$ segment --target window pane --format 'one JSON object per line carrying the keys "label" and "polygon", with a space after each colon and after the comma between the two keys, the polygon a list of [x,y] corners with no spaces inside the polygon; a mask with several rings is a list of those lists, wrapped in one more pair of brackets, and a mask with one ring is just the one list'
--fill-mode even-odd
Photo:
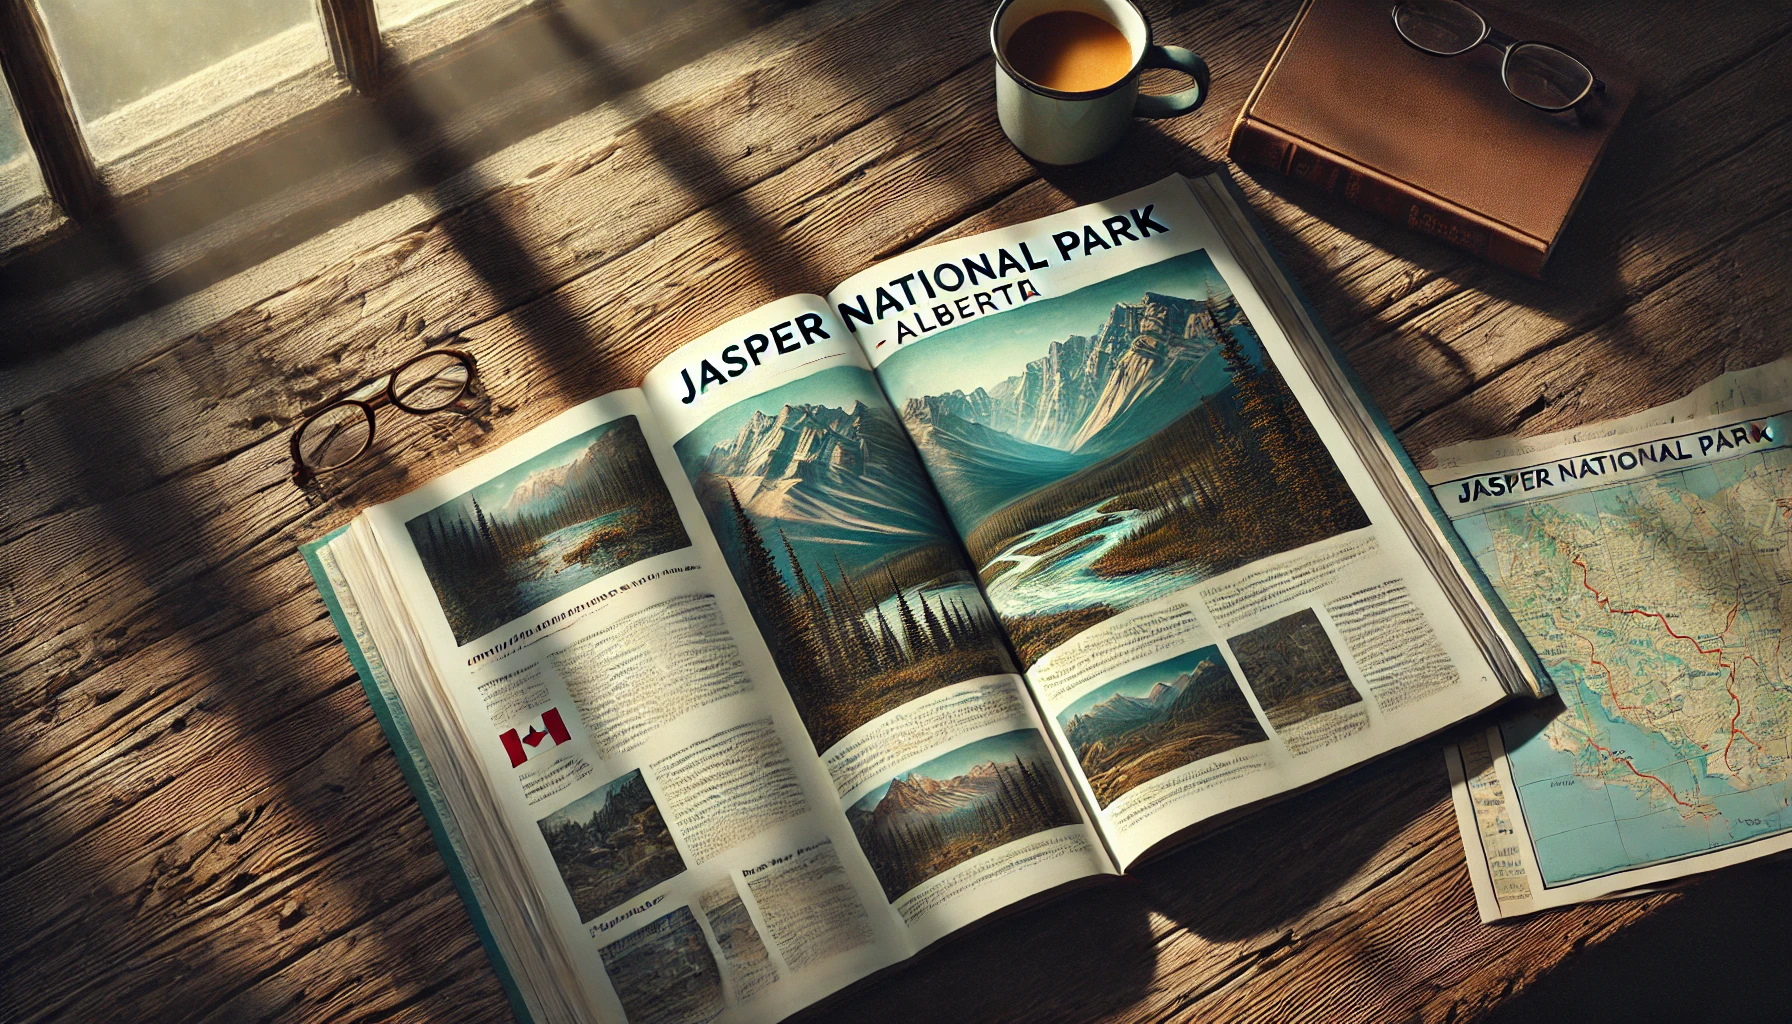
{"label": "window pane", "polygon": [[36,163],[4,81],[0,79],[0,211],[8,210],[42,193],[43,187]]}
{"label": "window pane", "polygon": [[[314,51],[319,60],[327,57],[312,0],[37,0],[81,118],[89,124],[193,74],[262,43],[286,49],[274,40],[286,33],[296,33],[291,45]],[[251,66],[248,74],[217,83],[217,96],[207,95],[210,110],[266,82]]]}

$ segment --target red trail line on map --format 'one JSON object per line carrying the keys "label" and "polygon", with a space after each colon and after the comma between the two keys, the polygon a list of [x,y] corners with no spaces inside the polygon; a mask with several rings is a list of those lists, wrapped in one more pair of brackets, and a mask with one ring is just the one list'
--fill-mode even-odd
{"label": "red trail line on map", "polygon": [[[1732,771],[1736,770],[1730,760],[1730,751],[1738,735],[1759,750],[1761,745],[1735,726],[1742,712],[1740,700],[1734,689],[1737,668],[1736,664],[1726,661],[1724,648],[1720,645],[1707,651],[1696,638],[1678,633],[1661,613],[1637,609],[1612,608],[1609,598],[1591,585],[1589,568],[1578,554],[1570,560],[1582,570],[1582,586],[1594,596],[1599,607],[1614,615],[1630,615],[1656,619],[1669,636],[1690,643],[1701,654],[1716,656],[1718,667],[1727,669],[1726,690],[1734,705],[1735,710],[1729,723],[1729,736],[1723,751],[1724,763]],[[1727,615],[1725,628],[1718,636],[1727,635],[1739,611],[1740,605],[1739,599]],[[1607,668],[1608,692],[1611,692],[1610,673]],[[1615,692],[1613,698],[1615,705],[1617,698]]]}

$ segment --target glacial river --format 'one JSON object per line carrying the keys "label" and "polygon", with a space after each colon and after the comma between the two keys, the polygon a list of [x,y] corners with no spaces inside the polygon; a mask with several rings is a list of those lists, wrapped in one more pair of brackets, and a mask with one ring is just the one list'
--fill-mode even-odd
{"label": "glacial river", "polygon": [[[1113,577],[1099,576],[1091,566],[1111,549],[1150,523],[1150,513],[1132,508],[1104,514],[1096,504],[1025,533],[989,563],[993,565],[1006,561],[1016,563],[986,587],[992,604],[1005,617],[1046,614],[1106,604],[1118,611],[1139,605],[1191,585],[1208,575],[1198,566],[1186,564]],[[1113,521],[1058,544],[1041,553],[1026,555],[1018,553],[1041,539],[1105,517]]]}
{"label": "glacial river", "polygon": [[565,556],[579,546],[591,533],[609,526],[628,513],[624,510],[568,526],[547,535],[534,558],[513,563],[510,569],[519,601],[517,607],[523,611],[535,608],[597,579],[618,568],[618,561],[605,549],[594,550],[588,562],[566,563]]}

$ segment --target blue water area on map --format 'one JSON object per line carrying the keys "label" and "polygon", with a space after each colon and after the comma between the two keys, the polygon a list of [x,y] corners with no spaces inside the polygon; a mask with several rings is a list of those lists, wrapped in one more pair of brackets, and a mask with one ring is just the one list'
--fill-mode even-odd
{"label": "blue water area on map", "polygon": [[[1627,758],[1646,779],[1609,786],[1600,776],[1575,774],[1576,754],[1552,748],[1541,729],[1554,706],[1549,705],[1502,726],[1510,768],[1546,884],[1557,884],[1694,854],[1784,829],[1791,818],[1785,812],[1787,787],[1784,782],[1741,793],[1725,780],[1705,773],[1705,754],[1689,757],[1666,740],[1606,714],[1593,693],[1573,673],[1556,670],[1557,685],[1586,704],[1595,725],[1597,743]],[[1584,768],[1616,776],[1631,769],[1607,761],[1602,767],[1589,762]]]}

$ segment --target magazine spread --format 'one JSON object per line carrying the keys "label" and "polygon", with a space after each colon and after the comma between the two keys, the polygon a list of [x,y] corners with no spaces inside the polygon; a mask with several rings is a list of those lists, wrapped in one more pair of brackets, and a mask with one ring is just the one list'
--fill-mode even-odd
{"label": "magazine spread", "polygon": [[1445,751],[1480,914],[1489,921],[1618,893],[1792,848],[1792,820],[1788,820],[1788,705],[1781,640],[1783,587],[1792,574],[1787,488],[1792,471],[1792,361],[1725,375],[1677,402],[1619,420],[1540,438],[1495,440],[1449,449],[1447,463],[1426,476],[1553,677],[1559,695]]}
{"label": "magazine spread", "polygon": [[387,731],[415,751],[426,809],[440,809],[445,853],[465,861],[468,898],[533,1020],[776,1021],[994,912],[1074,881],[1118,872],[1170,839],[1439,730],[1526,688],[1522,666],[1366,410],[1260,253],[1245,253],[1223,186],[1174,178],[1105,203],[908,253],[857,275],[829,294],[780,298],[678,349],[633,389],[594,399],[399,500],[370,509],[313,554],[377,699],[401,704]]}

